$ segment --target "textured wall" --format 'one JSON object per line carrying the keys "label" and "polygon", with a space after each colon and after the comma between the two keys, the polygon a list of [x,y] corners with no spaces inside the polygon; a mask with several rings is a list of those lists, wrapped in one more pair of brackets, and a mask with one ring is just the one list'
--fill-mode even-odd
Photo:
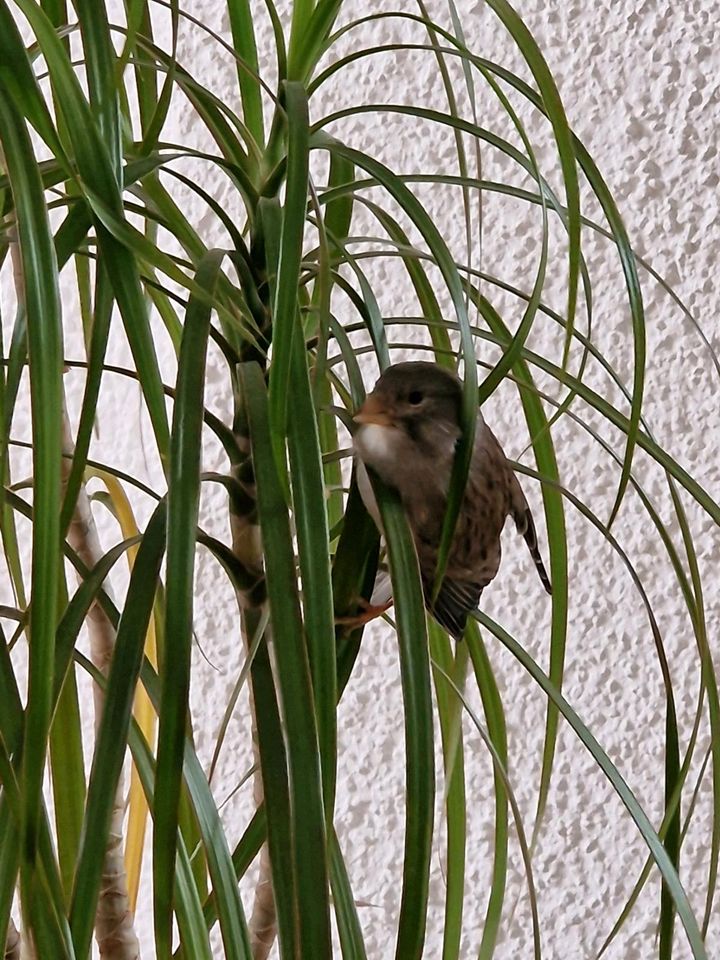
{"label": "textured wall", "polygon": [[[524,2],[518,6],[556,74],[571,122],[596,159],[618,201],[636,249],[668,278],[712,337],[718,290],[714,266],[720,253],[717,192],[720,54],[713,41],[718,5],[709,2],[674,5],[608,0],[599,4]],[[572,578],[567,693],[658,823],[661,799],[664,704],[660,674],[646,616],[621,561],[587,522],[569,510]],[[389,957],[393,951],[403,833],[402,717],[395,642],[387,630],[368,630],[355,676],[340,707],[341,755],[337,822],[357,897],[370,905],[361,910],[371,957]],[[551,958],[594,957],[641,869],[645,851],[622,806],[574,736],[563,727],[545,827],[534,862],[545,952]],[[644,276],[649,344],[648,411],[655,433],[711,492],[719,492],[717,383],[702,345],[670,298]],[[631,494],[615,530],[642,576],[659,617],[673,671],[683,744],[687,742],[699,690],[693,636],[683,619],[668,563]],[[545,702],[520,669],[495,643],[489,643],[507,710],[513,787],[528,828],[534,816]],[[325,91],[324,109],[355,101],[443,103],[443,90],[431,55],[405,54],[362,60],[342,82]],[[477,734],[469,727],[468,805],[471,812],[464,958],[477,954],[492,858],[493,814],[490,762]],[[332,129],[405,171],[456,169],[451,136],[385,115],[346,121]],[[543,661],[548,639],[549,606],[520,544],[507,533],[504,568],[483,602]],[[538,255],[537,211],[528,216],[518,203],[490,197],[485,210],[483,268],[529,289]],[[630,382],[629,322],[612,247],[587,235],[587,254],[595,276],[595,338]],[[579,428],[558,429],[563,479],[606,519],[615,490],[617,471]],[[530,917],[519,850],[513,835],[504,941],[496,955],[504,960],[531,957]],[[655,916],[660,884],[652,879],[608,958],[642,960],[655,954]],[[524,70],[489,11],[480,3],[461,3],[460,10],[470,47]],[[707,868],[709,791],[704,788],[682,861],[688,890],[700,913]],[[511,388],[491,403],[487,416],[513,456],[527,443]],[[438,834],[433,861],[433,887],[426,956],[439,957],[443,894],[443,845]],[[409,313],[410,294],[386,263],[372,273],[385,315]],[[426,200],[458,251],[464,247],[458,194],[438,190]],[[208,670],[195,689],[198,726],[210,733],[217,724],[207,705],[225,700],[213,695],[234,676],[230,667],[221,677]],[[720,557],[720,536],[692,510],[704,572],[711,577]],[[423,41],[422,30],[385,20],[370,33],[378,43],[393,38]],[[228,786],[247,765],[247,744],[241,739],[226,755],[221,774]],[[562,237],[554,230],[550,289],[562,307]],[[641,462],[640,473],[668,518],[669,500],[657,472]],[[217,645],[218,610],[201,630],[214,661],[234,644]],[[516,174],[487,148],[483,153],[484,176]],[[554,160],[546,134],[535,124],[544,168],[552,180]],[[558,357],[558,334],[540,324],[536,342]],[[716,638],[719,608],[711,589],[707,597],[711,638]],[[479,92],[481,121],[489,126],[496,112],[490,98]],[[711,954],[720,949],[720,926],[716,921],[710,933]],[[191,48],[202,76],[206,49],[199,43]],[[588,381],[607,391],[606,381],[591,368]],[[690,956],[684,937],[678,934],[677,958]],[[517,317],[517,301],[499,299]],[[535,505],[539,493],[525,482]],[[430,8],[442,18],[443,4]]]}
{"label": "textured wall", "polygon": [[[636,250],[670,281],[716,345],[720,227],[718,219],[718,127],[720,123],[720,54],[717,0],[696,0],[670,5],[644,0],[603,0],[593,3],[521,0],[517,5],[555,72],[571,123],[598,163],[617,199]],[[569,507],[571,607],[566,694],[627,778],[657,825],[661,808],[664,701],[660,673],[646,614],[619,557],[592,527]],[[402,710],[395,642],[390,632],[378,625],[367,631],[356,672],[340,707],[340,783],[336,816],[344,849],[373,959],[393,955],[403,834]],[[571,732],[561,725],[554,781],[534,865],[545,955],[550,958],[594,958],[641,869],[646,851],[618,799]],[[648,417],[658,439],[716,497],[720,491],[717,380],[705,349],[676,304],[644,273],[649,355],[647,382]],[[669,564],[634,495],[629,494],[614,531],[640,574],[657,613],[672,668],[683,748],[691,730],[698,694],[696,644],[683,613]],[[198,638],[192,699],[197,742],[202,756],[210,758],[221,715],[243,659],[232,626],[232,597],[204,555],[198,565]],[[528,830],[535,812],[545,701],[515,662],[490,639],[489,648],[506,707],[511,757],[510,778]],[[313,108],[315,118],[352,100],[443,103],[442,88],[433,58],[425,53],[364,59]],[[477,956],[492,862],[493,824],[491,765],[480,738],[468,724],[468,892],[463,957]],[[520,543],[507,531],[503,568],[482,602],[544,663],[548,643],[549,605]],[[343,122],[332,129],[404,171],[456,169],[452,137],[385,115]],[[538,214],[509,199],[490,197],[485,210],[482,268],[529,289],[538,258]],[[587,256],[596,281],[594,337],[629,381],[632,374],[628,312],[621,295],[616,252],[587,231]],[[556,430],[562,479],[606,520],[617,482],[617,469],[580,428],[563,424]],[[138,448],[139,401],[133,384],[118,380],[102,394],[101,429],[92,454],[124,464],[129,471],[154,473],[151,455]],[[519,846],[513,833],[510,849],[509,890],[498,959],[521,960],[532,955],[529,907]],[[612,960],[644,960],[655,954],[655,918],[660,883],[652,877],[622,933],[605,956]],[[683,853],[683,876],[693,904],[701,915],[708,865],[710,793],[706,782]],[[180,59],[224,98],[234,97],[234,76],[211,41],[186,25],[181,38]],[[520,71],[524,68],[484,4],[462,0],[458,4],[469,46]],[[251,764],[244,703],[234,714],[215,780],[217,798],[226,798]],[[720,556],[720,536],[704,516],[690,508],[702,572],[709,578],[706,598],[709,636],[716,647],[720,607],[712,587]],[[527,440],[513,391],[508,385],[489,403],[486,415],[511,457],[521,455]],[[444,846],[438,831],[433,859],[433,883],[426,956],[440,956]],[[455,192],[437,190],[426,201],[462,256],[465,228]],[[386,316],[408,311],[408,292],[387,261],[371,271]],[[226,179],[205,164],[184,167],[231,210],[237,205]],[[561,308],[564,271],[561,233],[553,227],[548,298]],[[171,140],[203,146],[193,115],[177,97]],[[657,471],[640,456],[639,473],[666,520],[672,516],[667,492]],[[224,499],[219,488],[203,494],[205,526],[226,536]],[[250,789],[244,785],[224,807],[232,832],[239,834],[247,818]],[[209,374],[208,399],[214,410],[228,414],[227,382],[217,362]],[[420,28],[384,20],[365,36],[424,40]],[[229,34],[217,3],[196,0],[191,11],[222,34]],[[558,359],[561,340],[551,323],[539,323],[534,343]],[[545,173],[557,183],[548,131],[532,123]],[[195,200],[184,200],[208,242],[219,237],[216,223]],[[484,176],[507,176],[529,185],[487,148],[483,151]],[[490,127],[497,113],[489,96],[479,93],[480,119]],[[720,954],[720,920],[710,925],[709,954]],[[690,776],[694,783],[708,738],[704,726]],[[225,468],[221,454],[209,444],[204,468]],[[496,302],[517,322],[518,301],[500,296]],[[608,389],[600,371],[591,365],[587,379],[599,390]],[[541,514],[538,489],[524,481],[537,516]],[[112,345],[115,360],[128,359],[121,337]],[[678,933],[676,957],[690,957],[685,938]],[[144,906],[138,922],[149,933],[152,921]],[[168,380],[173,376],[170,348],[163,354]],[[445,6],[437,1],[430,11],[443,20]],[[71,391],[82,381],[69,373]]]}

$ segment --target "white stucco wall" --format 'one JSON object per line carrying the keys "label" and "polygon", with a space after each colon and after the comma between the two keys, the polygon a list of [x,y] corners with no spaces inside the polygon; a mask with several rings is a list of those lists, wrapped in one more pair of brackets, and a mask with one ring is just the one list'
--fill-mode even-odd
{"label": "white stucco wall", "polygon": [[[670,5],[641,0],[603,0],[594,4],[552,0],[519,0],[518,10],[537,39],[557,79],[570,120],[612,188],[637,251],[671,282],[717,347],[718,263],[720,256],[718,129],[720,122],[720,53],[717,0],[696,0]],[[597,533],[569,507],[571,598],[566,694],[622,771],[657,825],[661,813],[664,701],[659,670],[647,619],[622,563]],[[340,761],[337,824],[372,958],[393,956],[403,837],[403,744],[401,698],[395,642],[390,631],[378,624],[368,629],[355,672],[339,709]],[[645,848],[617,797],[572,733],[562,723],[555,773],[543,832],[534,861],[545,957],[557,960],[595,957],[644,863]],[[670,298],[643,273],[648,339],[647,412],[657,437],[712,495],[720,493],[718,378],[699,339]],[[698,667],[694,640],[667,559],[636,498],[629,493],[614,532],[636,565],[659,618],[672,670],[683,749],[690,733],[698,694]],[[244,658],[234,628],[232,593],[204,554],[197,572],[198,610],[192,705],[198,752],[209,760],[222,712]],[[528,830],[534,816],[546,701],[516,663],[489,637],[488,643],[506,707],[511,758],[510,777]],[[477,956],[492,859],[493,823],[491,764],[479,737],[467,724],[467,794],[470,813],[464,958]],[[353,100],[443,103],[440,80],[431,54],[362,60],[313,107],[313,118]],[[508,530],[503,567],[482,603],[545,664],[550,607],[520,543]],[[352,143],[407,171],[455,169],[453,138],[384,114],[335,127]],[[528,215],[517,202],[490,197],[486,206],[482,268],[530,289],[538,256],[538,210]],[[94,457],[155,478],[152,454],[139,445],[141,419],[135,384],[115,379],[104,389]],[[629,324],[615,251],[587,233],[587,256],[596,281],[594,338],[631,382]],[[618,473],[588,436],[564,422],[555,429],[562,479],[605,520],[614,498]],[[521,960],[532,955],[530,919],[522,862],[513,834],[507,903],[497,960]],[[607,953],[608,960],[644,960],[654,955],[659,881],[653,876],[620,936]],[[178,51],[181,61],[228,102],[235,98],[234,74],[213,43],[186,24]],[[706,781],[683,853],[682,874],[689,896],[701,916],[707,872],[711,796]],[[484,4],[461,0],[457,3],[469,45],[482,55],[524,68]],[[706,586],[708,632],[716,654],[720,612],[714,583],[720,557],[720,536],[705,515],[688,506]],[[246,704],[242,698],[229,729],[214,785],[222,801],[251,766]],[[486,415],[511,457],[523,452],[527,438],[513,389],[507,385],[489,403]],[[443,902],[443,840],[437,829],[426,957],[440,957]],[[463,248],[464,226],[456,194],[437,190],[427,203],[459,255]],[[385,315],[408,312],[409,293],[387,262],[371,272]],[[204,163],[184,167],[231,211],[240,207],[226,180]],[[189,109],[178,97],[167,140],[202,146],[202,136]],[[225,503],[221,488],[209,485],[203,500],[203,524],[226,537]],[[247,784],[223,807],[232,839],[239,836],[249,816],[251,788]],[[669,498],[659,473],[640,456],[640,473],[666,521],[672,516]],[[225,375],[216,361],[209,371],[208,402],[226,416],[230,406]],[[554,229],[549,297],[562,309],[562,236]],[[184,201],[207,243],[224,242],[215,222],[194,198]],[[381,20],[367,36],[425,41],[420,28]],[[227,37],[229,28],[217,3],[196,0],[191,12]],[[559,358],[562,339],[551,325],[540,321],[534,344]],[[483,149],[484,176],[507,176],[511,168]],[[552,146],[545,134],[538,157],[554,183]],[[715,914],[708,937],[708,955],[720,955],[720,922]],[[480,121],[490,127],[498,111],[479,93]],[[694,782],[708,741],[705,724],[689,779]],[[222,455],[209,443],[204,468],[225,469]],[[143,896],[138,926],[150,938],[149,896]],[[524,481],[542,532],[545,544],[538,489]],[[81,376],[70,372],[71,409],[77,409]],[[520,315],[515,301],[498,298],[514,325]],[[676,935],[678,960],[691,957],[682,931]],[[128,360],[120,335],[113,341],[113,360]],[[167,380],[174,378],[168,343],[162,357]],[[587,379],[600,390],[604,379],[591,367]],[[442,21],[445,5],[438,0],[430,9]],[[68,353],[80,343],[70,335]],[[354,15],[369,11],[355,2]]]}
{"label": "white stucco wall", "polygon": [[[522,3],[518,6],[553,68],[572,124],[595,157],[617,198],[636,249],[670,280],[712,337],[717,293],[714,267],[720,248],[717,193],[720,55],[714,42],[716,3],[677,5],[671,13],[655,4],[624,1],[599,4]],[[569,509],[572,580],[566,692],[658,822],[662,792],[663,702],[659,672],[645,615],[623,567],[604,541]],[[392,634],[378,626],[368,631],[356,672],[340,707],[340,785],[336,819],[357,898],[370,904],[361,910],[370,957],[389,957],[393,951],[403,833],[402,714],[396,651]],[[617,798],[572,734],[563,726],[545,828],[534,862],[545,950],[548,958],[593,957],[628,895],[646,852]],[[647,388],[649,417],[657,435],[711,492],[718,490],[717,384],[702,346],[669,298],[644,277],[650,357]],[[687,741],[698,694],[694,644],[665,560],[635,499],[630,495],[615,532],[639,568],[659,615],[673,669],[683,742]],[[407,54],[362,61],[313,108],[313,117],[362,97],[366,102],[444,102],[438,74],[431,55]],[[490,640],[508,716],[512,782],[527,824],[533,822],[545,701],[515,663]],[[493,813],[490,763],[478,736],[467,726],[469,831],[467,904],[463,957],[476,956],[491,867]],[[406,171],[455,168],[451,136],[386,115],[344,122],[340,132],[350,141]],[[508,534],[504,567],[483,602],[542,660],[547,649],[549,606],[520,545]],[[525,234],[526,216],[517,203],[488,199],[482,267],[529,288],[538,253],[537,232]],[[232,637],[220,645],[216,629],[223,617],[211,584],[200,582],[200,600],[211,600],[198,628],[211,660],[224,662],[224,674],[212,673],[198,655],[194,707],[201,746],[214,730],[239,657]],[[631,373],[627,313],[619,285],[614,250],[588,237],[588,256],[597,279],[595,337],[628,378]],[[558,428],[562,478],[606,519],[618,476],[580,430]],[[512,919],[507,909],[499,959],[531,956],[529,913],[519,849],[512,838],[508,908],[520,898]],[[658,883],[654,878],[608,956],[617,960],[643,960],[653,954]],[[469,44],[480,52],[524,69],[484,5],[463,3],[460,10]],[[682,856],[686,887],[699,911],[707,868],[709,790]],[[492,401],[487,416],[512,456],[527,443],[511,388]],[[437,832],[426,956],[439,957],[443,894],[442,831]],[[412,297],[388,265],[372,273],[385,315],[406,313]],[[456,194],[439,191],[426,201],[459,252],[464,231]],[[712,578],[719,556],[720,538],[705,519],[692,510],[704,572]],[[248,765],[246,737],[224,754],[220,797]],[[423,42],[422,30],[384,20],[372,30],[375,43],[397,38]],[[187,41],[198,75],[209,75],[211,47]],[[668,518],[668,499],[655,471],[642,471]],[[564,277],[557,231],[551,288],[560,291]],[[486,177],[507,170],[487,148],[482,152]],[[716,638],[718,606],[710,586],[707,595],[710,635]],[[491,127],[492,101],[479,93],[481,122]],[[720,928],[716,922],[710,932],[710,953],[720,948]],[[684,937],[678,934],[677,957],[690,956]],[[549,331],[540,325],[539,341],[548,348]],[[540,153],[547,166],[553,156],[549,146]],[[539,494],[526,483],[535,505]],[[441,19],[443,3],[431,8]]]}

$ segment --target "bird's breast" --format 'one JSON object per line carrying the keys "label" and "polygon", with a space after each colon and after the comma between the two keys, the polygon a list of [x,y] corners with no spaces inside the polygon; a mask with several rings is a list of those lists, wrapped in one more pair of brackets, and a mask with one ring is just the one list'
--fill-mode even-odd
{"label": "bird's breast", "polygon": [[357,465],[357,471],[356,475],[359,493],[368,512],[372,518],[381,534],[384,534],[382,523],[378,506],[367,471],[362,460],[358,458]]}
{"label": "bird's breast", "polygon": [[354,447],[359,457],[368,465],[377,468],[393,458],[393,439],[397,440],[397,432],[396,428],[372,423],[361,425],[354,437]]}

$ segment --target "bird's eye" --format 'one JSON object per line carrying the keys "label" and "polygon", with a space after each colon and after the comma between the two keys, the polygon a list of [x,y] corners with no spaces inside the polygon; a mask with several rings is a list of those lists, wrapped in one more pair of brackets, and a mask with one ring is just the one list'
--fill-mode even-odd
{"label": "bird's eye", "polygon": [[423,399],[423,395],[421,391],[417,390],[412,390],[408,395],[408,402],[413,405],[417,405],[421,403]]}

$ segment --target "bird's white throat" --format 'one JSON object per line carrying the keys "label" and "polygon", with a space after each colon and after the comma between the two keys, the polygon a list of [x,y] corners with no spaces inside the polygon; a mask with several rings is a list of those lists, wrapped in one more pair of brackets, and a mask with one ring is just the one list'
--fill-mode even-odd
{"label": "bird's white throat", "polygon": [[355,435],[354,440],[354,446],[361,459],[371,465],[385,461],[392,456],[393,427],[370,423],[362,425]]}

